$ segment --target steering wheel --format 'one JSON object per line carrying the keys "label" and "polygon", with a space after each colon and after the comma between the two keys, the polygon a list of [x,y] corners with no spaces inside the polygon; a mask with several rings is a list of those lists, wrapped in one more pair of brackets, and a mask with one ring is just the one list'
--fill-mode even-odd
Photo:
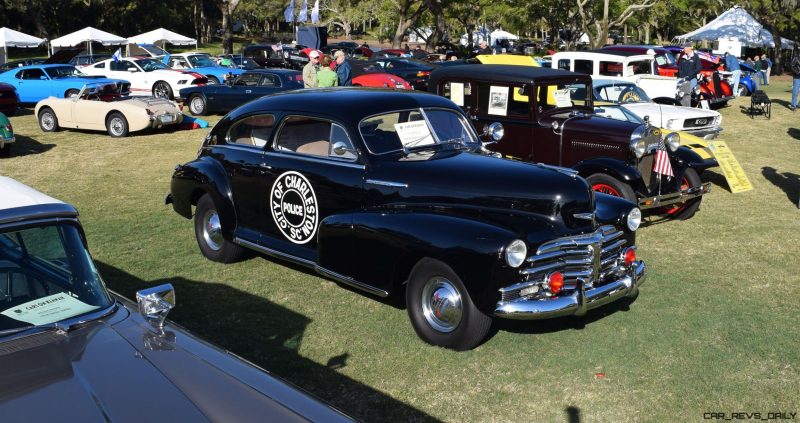
{"label": "steering wheel", "polygon": [[635,89],[635,86],[628,86],[621,92],[618,98],[620,103],[637,102],[642,100],[639,94]]}

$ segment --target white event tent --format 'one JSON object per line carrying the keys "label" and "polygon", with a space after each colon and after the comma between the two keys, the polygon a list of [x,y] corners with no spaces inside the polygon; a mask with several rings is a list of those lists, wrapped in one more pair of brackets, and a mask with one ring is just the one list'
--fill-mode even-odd
{"label": "white event tent", "polygon": [[52,40],[50,41],[51,53],[55,52],[57,48],[71,47],[79,45],[85,42],[88,44],[88,54],[92,54],[91,47],[91,42],[98,42],[105,46],[114,45],[124,45],[128,43],[127,39],[118,36],[92,27],[87,27],[83,29]]}
{"label": "white event tent", "polygon": [[[765,46],[770,47],[775,47],[772,34],[768,31],[744,9],[738,6],[734,6],[720,15],[714,20],[691,32],[675,37],[678,42],[691,41],[712,41],[722,39],[736,39],[744,45],[755,47]],[[782,38],[781,48],[789,48],[791,41]]]}
{"label": "white event tent", "polygon": [[162,49],[164,49],[166,43],[177,45],[190,45],[194,44],[197,49],[197,40],[159,27],[158,29],[134,36],[128,38],[128,42],[132,44],[154,44],[161,42]]}
{"label": "white event tent", "polygon": [[490,33],[489,38],[494,42],[498,40],[517,40],[520,38],[513,34],[503,30],[497,29]]}
{"label": "white event tent", "polygon": [[8,47],[35,48],[46,40],[36,37],[4,27],[0,28],[0,29],[0,49],[2,49],[3,64],[8,61]]}

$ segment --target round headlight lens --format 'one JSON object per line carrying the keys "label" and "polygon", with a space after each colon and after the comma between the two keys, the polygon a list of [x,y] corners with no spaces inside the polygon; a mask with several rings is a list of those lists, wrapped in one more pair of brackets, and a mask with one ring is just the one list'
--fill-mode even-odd
{"label": "round headlight lens", "polygon": [[641,212],[639,208],[633,208],[628,214],[627,221],[626,223],[629,230],[636,231],[640,225],[642,216]]}
{"label": "round headlight lens", "polygon": [[526,258],[527,254],[527,248],[525,242],[518,239],[511,242],[504,250],[504,257],[506,262],[510,267],[517,268],[523,263]]}
{"label": "round headlight lens", "polygon": [[639,160],[645,153],[646,148],[644,139],[645,127],[643,124],[635,129],[631,135],[630,148],[634,154]]}
{"label": "round headlight lens", "polygon": [[680,138],[679,134],[675,133],[669,133],[665,138],[665,143],[670,150],[674,152],[675,151],[680,147]]}

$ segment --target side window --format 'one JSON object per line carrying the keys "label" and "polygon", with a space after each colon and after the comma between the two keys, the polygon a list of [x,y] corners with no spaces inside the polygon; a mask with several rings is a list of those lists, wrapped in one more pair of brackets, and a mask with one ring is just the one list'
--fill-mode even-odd
{"label": "side window", "polygon": [[127,71],[127,64],[130,62],[124,61],[113,61],[109,62],[109,69],[112,71]]}
{"label": "side window", "polygon": [[41,69],[35,68],[31,68],[33,69],[28,69],[22,72],[22,79],[27,80],[38,80],[45,76],[45,74]]}
{"label": "side window", "polygon": [[22,71],[20,71],[15,74],[15,78],[18,79],[24,79],[24,75],[26,71],[24,70]]}
{"label": "side window", "polygon": [[[332,152],[332,137],[334,134],[332,128],[334,126],[331,122],[314,118],[298,116],[292,116],[285,120],[277,136],[276,149],[280,151],[289,151],[307,155],[322,157],[329,157]],[[342,136],[347,137],[343,130],[341,132],[337,131],[337,141],[342,141]]]}
{"label": "side window", "polygon": [[467,82],[458,82],[450,81],[443,84],[442,91],[442,95],[452,101],[457,105],[461,107],[471,107],[471,95],[472,93],[471,84]]}
{"label": "side window", "polygon": [[247,73],[242,75],[236,80],[235,85],[240,86],[254,86],[258,85],[258,83],[261,77],[259,74]]}
{"label": "side window", "polygon": [[228,144],[259,147],[264,147],[268,142],[275,123],[275,119],[273,115],[269,114],[250,116],[241,120],[233,125],[228,134],[227,142]]}
{"label": "side window", "polygon": [[[353,144],[344,128],[337,124],[332,124],[331,127],[330,146],[329,157],[350,160],[355,160],[357,157]],[[344,149],[337,152],[337,147],[342,147],[343,144]]]}
{"label": "side window", "polygon": [[106,63],[104,62],[102,63],[101,63],[94,65],[94,68],[98,68],[103,69],[106,67]]}
{"label": "side window", "polygon": [[505,116],[528,117],[530,114],[530,103],[526,93],[519,94],[521,87],[515,86],[504,86],[488,84],[479,84],[477,87],[477,95],[478,103],[477,110],[479,114]]}
{"label": "side window", "polygon": [[277,75],[265,74],[262,79],[261,82],[261,86],[268,87],[280,87],[281,85],[280,79]]}
{"label": "side window", "polygon": [[570,60],[568,59],[560,59],[558,62],[558,69],[570,71]]}
{"label": "side window", "polygon": [[593,61],[589,60],[575,60],[574,72],[583,74],[592,75],[593,71]]}
{"label": "side window", "polygon": [[606,76],[622,76],[623,72],[623,64],[620,62],[611,62],[601,61],[599,65],[599,74]]}

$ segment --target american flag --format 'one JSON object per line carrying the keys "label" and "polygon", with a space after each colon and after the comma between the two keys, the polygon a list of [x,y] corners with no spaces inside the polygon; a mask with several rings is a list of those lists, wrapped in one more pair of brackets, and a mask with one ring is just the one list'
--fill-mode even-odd
{"label": "american flag", "polygon": [[659,174],[665,175],[669,176],[674,177],[674,175],[668,155],[664,141],[664,137],[659,134],[659,140],[656,152],[656,156],[653,171]]}

